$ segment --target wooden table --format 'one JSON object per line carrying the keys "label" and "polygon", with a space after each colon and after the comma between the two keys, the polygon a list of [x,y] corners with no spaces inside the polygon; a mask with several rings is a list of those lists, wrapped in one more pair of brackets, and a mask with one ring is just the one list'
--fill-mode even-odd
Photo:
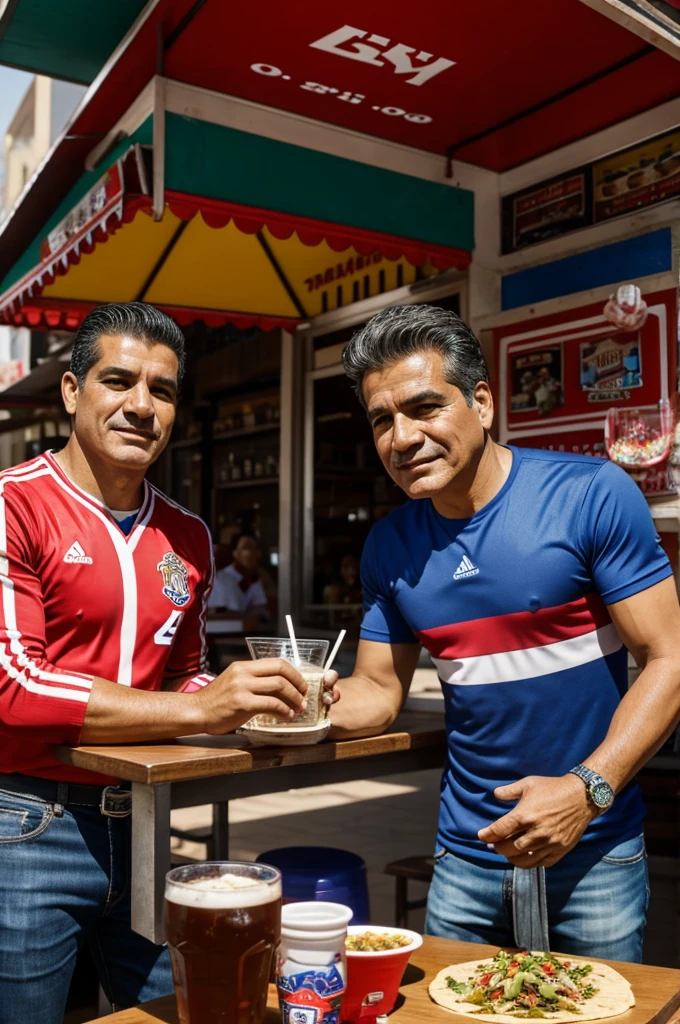
{"label": "wooden table", "polygon": [[[437,1024],[451,1024],[455,1019],[450,1012],[435,1005],[429,998],[428,987],[435,975],[442,969],[452,964],[485,958],[498,952],[496,947],[425,937],[422,947],[414,953],[404,978],[397,1007],[389,1018],[391,1024]],[[625,1013],[609,1020],[616,1024],[675,1024],[680,1007],[680,970],[606,961],[631,982],[637,1005]],[[144,1004],[140,1007],[123,1011],[99,1019],[106,1024],[178,1024],[174,996]],[[272,986],[268,1003],[269,1008],[264,1024],[282,1024],[275,991]],[[470,1018],[458,1017],[461,1024]]]}
{"label": "wooden table", "polygon": [[155,942],[163,942],[163,897],[165,873],[170,869],[170,810],[213,803],[214,859],[228,859],[228,800],[312,786],[374,777],[443,766],[447,744],[441,715],[418,712],[403,713],[387,733],[372,738],[325,743],[306,747],[250,747],[245,737],[239,735],[186,737],[176,741],[140,745],[60,747],[56,753],[63,762],[132,783],[132,861],[131,866],[132,928]]}

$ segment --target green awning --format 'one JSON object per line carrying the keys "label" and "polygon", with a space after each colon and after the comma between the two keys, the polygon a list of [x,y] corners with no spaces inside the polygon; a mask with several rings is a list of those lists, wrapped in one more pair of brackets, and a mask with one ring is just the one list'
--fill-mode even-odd
{"label": "green awning", "polygon": [[[164,152],[154,151],[152,116],[107,155],[108,167],[84,173],[0,285],[0,322],[23,326],[74,329],[92,307],[102,301],[146,300],[168,311],[183,325],[199,318],[208,324],[292,328],[295,324],[343,305],[414,283],[418,277],[467,268],[474,243],[472,192],[184,116],[167,114],[163,133],[155,133],[156,145],[164,138]],[[152,196],[156,158],[164,169],[164,191]]]}
{"label": "green awning", "polygon": [[[389,235],[467,252],[474,248],[474,195],[470,191],[422,179],[194,119],[168,113],[166,117],[165,188],[172,193],[272,211]],[[100,169],[84,173],[0,284],[2,294],[40,263],[42,242],[103,174]],[[130,137],[120,142],[106,159],[114,161],[134,143],[151,145],[154,119],[150,118]]]}
{"label": "green awning", "polygon": [[0,63],[28,71],[88,85],[93,80],[144,6],[146,0],[117,0],[113,3],[98,3],[91,0],[0,0]]}
{"label": "green awning", "polygon": [[470,191],[400,173],[180,115],[168,113],[166,122],[165,185],[169,190],[288,213],[470,251],[474,248],[474,194]]}

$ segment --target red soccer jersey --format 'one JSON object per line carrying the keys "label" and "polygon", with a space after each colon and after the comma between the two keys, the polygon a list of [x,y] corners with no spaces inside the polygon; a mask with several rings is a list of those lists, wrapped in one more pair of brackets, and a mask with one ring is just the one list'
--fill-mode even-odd
{"label": "red soccer jersey", "polygon": [[16,772],[69,782],[108,783],[111,779],[62,764],[54,755],[54,744],[78,744],[94,675],[145,690],[159,690],[164,678],[196,677],[195,684],[204,685],[211,677],[206,671],[205,617],[212,578],[212,542],[206,525],[145,482],[142,506],[127,537],[104,505],[72,483],[50,453],[0,474],[0,582],[3,588],[0,620],[0,773]]}

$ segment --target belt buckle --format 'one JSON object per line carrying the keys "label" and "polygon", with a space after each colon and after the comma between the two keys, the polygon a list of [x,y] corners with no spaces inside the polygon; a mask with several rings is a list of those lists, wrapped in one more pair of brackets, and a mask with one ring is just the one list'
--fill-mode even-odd
{"label": "belt buckle", "polygon": [[117,787],[107,786],[102,791],[100,803],[100,813],[105,816],[113,818],[125,818],[131,814],[132,809],[131,792],[119,790]]}

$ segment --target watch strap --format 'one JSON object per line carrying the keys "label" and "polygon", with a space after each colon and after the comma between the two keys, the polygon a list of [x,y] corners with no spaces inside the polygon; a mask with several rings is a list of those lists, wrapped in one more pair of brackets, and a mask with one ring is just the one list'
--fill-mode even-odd
{"label": "watch strap", "polygon": [[577,775],[584,783],[589,788],[592,783],[603,782],[607,782],[599,774],[583,765],[584,764],[579,764],[570,770],[569,773]]}
{"label": "watch strap", "polygon": [[[581,764],[580,764],[569,770],[569,774],[574,774],[582,780],[586,788],[589,800],[594,803],[600,812],[608,809],[613,801],[614,795],[612,787],[601,775]],[[594,798],[593,790],[599,786],[604,786],[609,790],[610,796],[609,803],[605,806],[601,806]]]}

